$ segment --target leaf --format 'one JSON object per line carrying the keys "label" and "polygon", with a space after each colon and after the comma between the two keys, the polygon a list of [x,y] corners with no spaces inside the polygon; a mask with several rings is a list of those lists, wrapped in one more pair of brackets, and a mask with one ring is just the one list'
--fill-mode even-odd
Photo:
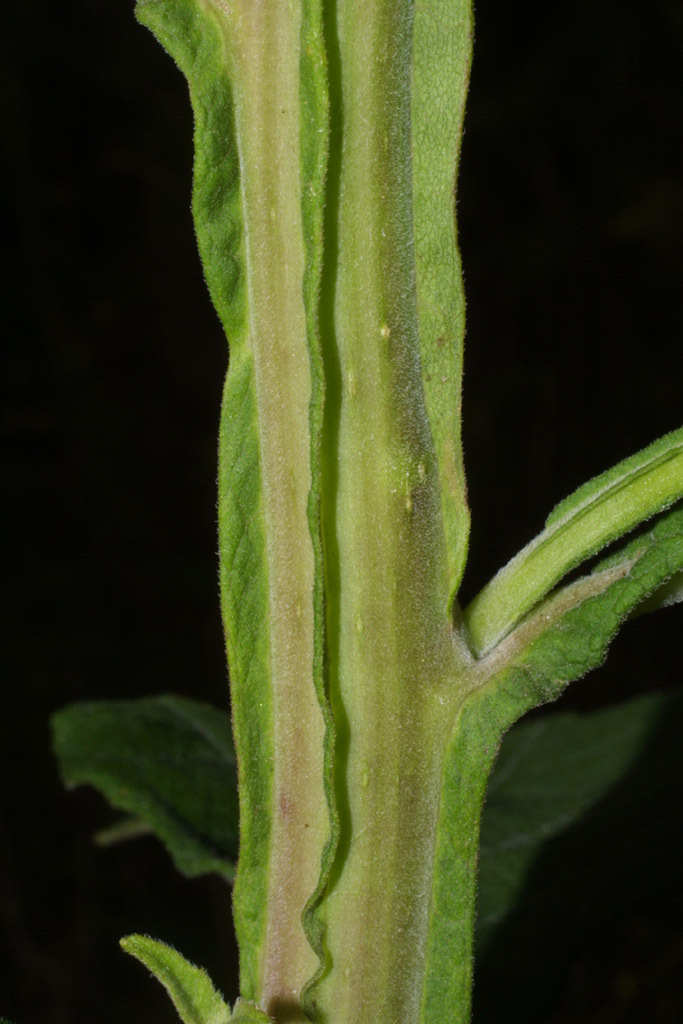
{"label": "leaf", "polygon": [[231,1024],[272,1024],[272,1020],[265,1013],[252,1003],[242,999],[238,999],[233,1010],[230,1020]]}
{"label": "leaf", "polygon": [[593,574],[559,591],[530,614],[489,656],[474,664],[469,673],[470,695],[465,699],[452,732],[444,776],[438,829],[424,994],[425,1020],[438,1021],[438,1012],[466,1015],[471,989],[470,927],[474,924],[476,867],[479,824],[486,783],[505,731],[528,710],[558,697],[568,683],[600,664],[617,629],[639,603],[683,567],[683,509],[675,509],[663,516],[653,528],[598,565]]}
{"label": "leaf", "polygon": [[145,822],[133,815],[123,817],[97,831],[93,837],[98,846],[106,847],[144,836],[154,834],[152,828]]}
{"label": "leaf", "polygon": [[477,934],[478,980],[475,989],[475,1019],[497,1021],[511,1002],[524,1020],[545,1020],[557,1008],[569,974],[575,967],[578,949],[586,959],[604,942],[614,945],[624,924],[637,916],[666,915],[680,889],[683,837],[678,818],[683,800],[683,777],[679,768],[683,725],[683,693],[677,691],[639,698],[592,714],[551,714],[515,727],[503,743],[498,764],[492,776],[483,817]]}
{"label": "leaf", "polygon": [[620,626],[640,604],[680,571],[683,566],[683,507],[679,507],[662,516],[653,528],[635,537],[627,544],[597,564],[591,575],[560,589],[526,617],[494,654],[481,662],[481,671],[496,671],[496,661],[502,666],[494,685],[509,688],[503,680],[508,673],[522,672],[525,678],[524,693],[530,695],[534,690],[540,702],[555,698],[568,681],[579,678],[604,660],[609,644]]}
{"label": "leaf", "polygon": [[583,560],[683,497],[683,429],[669,434],[584,485],[557,507],[548,518],[545,529],[507,564],[478,594],[464,612],[473,650],[479,657],[488,653],[563,576]]}
{"label": "leaf", "polygon": [[96,787],[114,806],[135,816],[150,827],[165,844],[178,869],[191,877],[214,871],[231,879],[237,850],[237,802],[235,758],[228,715],[208,705],[172,695],[129,701],[82,703],[65,708],[53,717],[53,746],[67,787],[87,784]]}
{"label": "leaf", "polygon": [[[171,947],[163,943],[141,935],[131,935],[119,940],[122,949],[145,965],[166,989],[180,1017],[184,1024],[230,1024],[231,1017],[229,1008],[213,985],[206,971],[191,964]],[[259,1020],[267,1022],[269,1018],[262,1014],[260,1018],[254,1018],[254,1024]]]}
{"label": "leaf", "polygon": [[[322,215],[327,144],[325,59],[322,44],[320,0],[297,3],[257,3],[252,0],[140,0],[135,11],[177,62],[187,79],[196,124],[193,211],[201,258],[211,295],[230,342],[230,361],[223,399],[219,448],[219,529],[221,595],[230,673],[235,744],[239,754],[240,858],[234,893],[235,922],[241,954],[241,988],[246,997],[266,1006],[299,991],[318,966],[301,921],[304,908],[319,884],[322,858],[329,857],[333,821],[324,776],[329,761],[330,723],[322,679],[322,555],[318,510],[322,380],[317,324],[317,301],[322,253]],[[306,752],[306,771],[301,771],[302,750]]]}
{"label": "leaf", "polygon": [[478,895],[477,939],[480,950],[486,945],[495,929],[518,899],[528,872],[545,843],[568,828],[605,797],[637,761],[662,714],[667,708],[680,714],[682,706],[680,695],[669,697],[658,695],[644,697],[591,714],[564,713],[544,716],[516,726],[505,738],[488,787],[482,822]]}
{"label": "leaf", "polygon": [[641,603],[635,610],[635,615],[653,612],[661,608],[668,607],[683,602],[683,573],[681,572],[675,574],[667,581],[654,591],[651,596]]}

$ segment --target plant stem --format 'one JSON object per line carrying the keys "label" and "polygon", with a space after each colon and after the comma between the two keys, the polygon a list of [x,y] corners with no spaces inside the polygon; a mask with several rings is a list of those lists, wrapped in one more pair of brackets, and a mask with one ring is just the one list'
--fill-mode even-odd
{"label": "plant stem", "polygon": [[[302,12],[300,4],[236,3],[223,23],[234,98],[236,142],[240,160],[248,314],[248,347],[253,355],[263,501],[263,523],[267,561],[269,650],[268,654],[272,760],[262,768],[270,775],[270,830],[266,881],[262,910],[263,931],[253,976],[243,978],[243,990],[277,1020],[288,1016],[299,1003],[302,986],[315,971],[318,962],[301,925],[302,912],[318,880],[322,848],[329,832],[329,814],[324,790],[322,765],[324,724],[314,685],[314,552],[308,521],[308,505],[311,488],[311,448],[310,413],[312,386],[305,306],[302,292],[306,253],[302,215],[300,59]],[[236,914],[239,927],[244,921],[254,895],[248,891],[254,880],[241,861],[236,884]],[[246,736],[254,696],[242,701],[239,713],[247,718],[239,738],[241,750],[266,742],[266,736]],[[246,815],[263,812],[251,796]],[[253,941],[242,944],[253,955]]]}
{"label": "plant stem", "polygon": [[322,1020],[342,1024],[361,1021],[412,1022],[418,1020],[442,759],[454,697],[453,681],[458,668],[448,613],[448,580],[435,455],[426,414],[419,360],[410,174],[410,74],[411,10],[409,4],[355,4],[342,0],[328,8],[327,32],[331,83],[332,131],[341,135],[340,164],[331,168],[326,202],[336,218],[327,235],[322,328],[327,380],[326,469],[323,479],[329,686],[337,725],[336,790],[342,839],[322,910],[331,969],[311,990],[310,1005]]}

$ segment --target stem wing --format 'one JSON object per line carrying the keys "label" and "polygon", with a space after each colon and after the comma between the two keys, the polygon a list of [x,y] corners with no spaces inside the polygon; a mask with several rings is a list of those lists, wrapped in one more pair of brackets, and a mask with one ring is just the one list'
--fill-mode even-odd
{"label": "stem wing", "polygon": [[[599,817],[606,838],[612,828],[611,844],[627,841],[618,858],[605,857],[605,843],[585,851],[579,874],[594,873],[593,895],[602,888],[604,902],[594,912],[604,920],[605,902],[622,890],[618,883],[611,894],[608,879],[636,873],[655,889],[672,883],[665,873],[654,879],[651,866],[661,864],[652,841],[657,830],[655,821],[645,822],[650,811],[655,819],[679,805],[683,785],[678,767],[683,716],[683,691],[673,690],[667,693],[652,693],[589,713],[565,712],[537,716],[514,727],[505,737],[488,787],[482,823],[477,905],[477,953],[502,939],[496,933],[514,909],[529,884],[524,903],[532,902],[546,921],[566,896],[568,887],[581,891],[569,876],[576,875],[575,847],[556,840],[592,813],[593,822]],[[532,881],[529,877],[535,863],[544,854],[562,865],[561,873]],[[681,843],[675,853],[668,851],[677,867],[674,884],[679,884]],[[633,842],[633,822],[639,818],[637,830],[643,843]],[[589,916],[593,917],[594,903],[589,897],[584,904]],[[516,959],[519,952],[509,948],[510,959]],[[611,810],[608,801],[611,793],[616,800]],[[544,960],[538,949],[532,960]],[[566,883],[558,887],[557,878],[563,878]],[[576,942],[575,932],[568,941]],[[647,791],[656,785],[657,793]]]}
{"label": "stem wing", "polygon": [[441,502],[447,553],[449,593],[452,602],[462,576],[467,552],[469,520],[461,443],[461,391],[465,321],[465,302],[455,216],[456,182],[471,61],[472,33],[472,10],[470,0],[416,0],[413,18],[411,111],[413,214],[419,341],[426,405],[438,465]]}
{"label": "stem wing", "polygon": [[240,855],[234,895],[235,918],[241,953],[241,986],[244,996],[271,1010],[298,1000],[301,987],[316,969],[316,958],[303,929],[300,916],[319,881],[321,858],[330,838],[330,813],[324,779],[326,712],[322,709],[321,560],[317,521],[319,448],[322,390],[315,307],[320,266],[323,179],[326,141],[324,58],[315,26],[319,5],[215,0],[140,0],[137,10],[187,76],[195,119],[194,220],[207,283],[230,342],[230,365],[225,387],[220,431],[219,524],[222,605],[226,634],[240,786]]}

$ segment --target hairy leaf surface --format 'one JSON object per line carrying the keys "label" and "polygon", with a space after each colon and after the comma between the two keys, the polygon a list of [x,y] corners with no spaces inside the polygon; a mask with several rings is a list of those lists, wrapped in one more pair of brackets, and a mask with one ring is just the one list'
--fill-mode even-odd
{"label": "hairy leaf surface", "polygon": [[[145,936],[132,935],[121,939],[120,944],[123,950],[143,963],[166,989],[180,1017],[184,1024],[230,1024],[231,1017],[229,1008],[215,988],[205,970],[190,963],[170,946]],[[260,1020],[267,1022],[268,1018],[262,1014]]]}
{"label": "hairy leaf surface", "polygon": [[531,613],[489,656],[476,663],[469,672],[470,696],[465,699],[453,730],[443,783],[423,1005],[423,1024],[438,1024],[446,1006],[456,1019],[467,1019],[471,985],[471,930],[474,921],[475,885],[480,816],[487,779],[505,731],[528,710],[556,698],[568,683],[601,664],[614,633],[637,605],[683,566],[683,508],[670,511],[650,530],[598,565],[592,575],[563,589]]}
{"label": "hairy leaf surface", "polygon": [[540,599],[569,571],[585,559],[652,516],[673,504],[683,496],[683,428],[667,435],[581,487],[554,510],[547,520],[545,530],[520,552],[483,588],[466,609],[465,616],[473,649],[479,657],[491,650]]}
{"label": "hairy leaf surface", "polygon": [[165,696],[129,701],[78,703],[57,713],[53,719],[54,748],[65,783],[70,787],[85,784],[94,786],[116,807],[134,815],[148,826],[164,843],[180,871],[192,877],[214,871],[232,879],[237,851],[238,815],[235,756],[228,716],[208,705],[175,696]]}
{"label": "hairy leaf surface", "polygon": [[230,1020],[230,1024],[272,1024],[272,1018],[269,1017],[254,1004],[242,999],[238,999],[233,1010]]}

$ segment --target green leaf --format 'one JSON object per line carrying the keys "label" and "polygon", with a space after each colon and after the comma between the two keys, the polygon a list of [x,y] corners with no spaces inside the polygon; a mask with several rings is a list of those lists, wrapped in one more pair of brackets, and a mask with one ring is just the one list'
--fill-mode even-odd
{"label": "green leaf", "polygon": [[228,715],[208,705],[172,695],[129,701],[77,703],[57,713],[53,719],[53,745],[66,786],[86,784],[96,787],[114,806],[139,818],[163,841],[180,870],[191,877],[215,871],[231,879],[237,848],[237,800],[235,758]]}
{"label": "green leaf", "polygon": [[635,610],[636,615],[653,612],[661,608],[668,607],[683,602],[683,571],[675,574],[667,581],[653,592],[651,596],[641,603]]}
{"label": "green leaf", "polygon": [[466,609],[465,617],[473,650],[478,657],[487,654],[563,576],[583,560],[683,497],[683,429],[671,433],[584,485],[557,507],[547,519],[545,530],[520,552],[483,588]]}
{"label": "green leaf", "polygon": [[469,672],[470,695],[465,699],[452,732],[441,798],[423,1004],[423,1021],[437,1024],[440,1014],[467,1017],[471,986],[471,931],[475,910],[475,885],[479,823],[487,779],[505,731],[529,709],[557,698],[567,684],[600,664],[617,629],[639,603],[683,567],[683,509],[675,509],[663,516],[653,528],[598,565],[592,575],[566,587],[535,609],[489,656],[474,664]]}
{"label": "green leaf", "polygon": [[627,544],[598,563],[591,574],[557,591],[532,611],[489,657],[483,658],[473,676],[478,685],[485,685],[482,677],[494,672],[496,678],[495,687],[510,688],[505,679],[508,673],[523,673],[524,685],[517,675],[517,686],[529,699],[539,703],[555,698],[567,683],[582,676],[603,661],[610,642],[620,626],[640,604],[680,571],[683,566],[683,507],[677,507],[661,517],[654,527],[636,536]]}
{"label": "green leaf", "polygon": [[511,1002],[525,1020],[544,1020],[559,1008],[558,1000],[580,949],[590,958],[590,948],[613,942],[616,933],[637,914],[658,916],[660,908],[670,908],[680,891],[683,835],[677,820],[683,798],[680,752],[683,732],[683,693],[679,691],[639,698],[595,713],[546,715],[515,727],[504,741],[489,787],[483,816],[477,923],[478,978],[475,988],[475,1019],[499,1020]]}
{"label": "green leaf", "polygon": [[[180,1017],[184,1024],[230,1024],[231,1017],[229,1008],[213,985],[206,971],[191,964],[171,947],[163,943],[141,935],[132,935],[119,940],[122,949],[145,965],[166,989]],[[254,1024],[260,1021],[268,1022],[268,1017],[262,1014],[260,1018],[254,1017]]]}
{"label": "green leaf", "polygon": [[238,999],[233,1010],[230,1020],[231,1024],[272,1024],[272,1019],[268,1016],[254,1004],[242,999]]}
{"label": "green leaf", "polygon": [[145,822],[133,815],[128,815],[97,831],[94,835],[94,839],[97,845],[106,847],[144,836],[154,834],[153,829]]}
{"label": "green leaf", "polygon": [[497,926],[517,901],[531,866],[545,844],[567,829],[608,794],[611,789],[636,763],[664,710],[681,711],[681,696],[645,696],[592,714],[568,713],[544,716],[516,726],[505,738],[487,790],[481,833],[477,928],[478,948],[483,949]]}

